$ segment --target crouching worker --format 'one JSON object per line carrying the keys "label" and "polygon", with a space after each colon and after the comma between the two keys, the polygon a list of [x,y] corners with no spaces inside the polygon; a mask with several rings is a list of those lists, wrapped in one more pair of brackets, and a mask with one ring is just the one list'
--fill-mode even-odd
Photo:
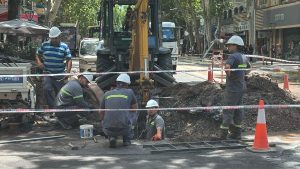
{"label": "crouching worker", "polygon": [[[82,74],[78,76],[78,79],[72,80],[70,81],[62,87],[57,96],[56,103],[56,108],[61,109],[73,109],[84,108],[88,108],[92,107],[84,100],[83,94],[83,90],[82,88],[88,87],[88,84],[92,81],[93,77],[93,75],[87,74]],[[71,112],[57,112],[56,115],[58,119],[59,124],[65,129],[70,129],[79,125],[78,119],[79,120],[78,114],[83,113],[81,112],[75,112],[69,111]]]}
{"label": "crouching worker", "polygon": [[[118,136],[123,136],[123,146],[127,146],[131,144],[130,138],[131,130],[130,113],[133,113],[138,107],[136,98],[132,89],[128,89],[128,86],[131,82],[129,75],[124,73],[125,74],[120,74],[116,80],[116,88],[112,90],[105,93],[101,106],[101,109],[114,109],[115,110],[103,111],[100,112],[100,120],[102,120],[102,125],[103,131],[109,138],[109,143],[111,148],[115,148],[116,146]],[[118,110],[115,109],[127,109],[128,110]],[[134,109],[130,112],[129,109]]]}
{"label": "crouching worker", "polygon": [[165,126],[163,118],[159,115],[158,116],[158,112],[157,108],[159,108],[159,107],[158,103],[154,100],[149,100],[146,105],[147,110],[148,114],[146,123],[147,139],[151,139],[152,141],[156,141],[164,139],[164,132]]}

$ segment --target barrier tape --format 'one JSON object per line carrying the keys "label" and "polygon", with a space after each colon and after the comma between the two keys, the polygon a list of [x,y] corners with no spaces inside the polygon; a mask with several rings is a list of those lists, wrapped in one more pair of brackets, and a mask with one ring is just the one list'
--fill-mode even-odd
{"label": "barrier tape", "polygon": [[[137,71],[119,72],[98,72],[100,73],[94,72],[90,72],[86,73],[83,74],[97,75],[119,74],[124,73],[130,74],[149,73],[181,73],[196,72],[207,71],[209,70],[205,68],[203,69],[185,70],[171,70],[153,71]],[[60,73],[58,74],[30,74],[10,75],[12,74],[5,75],[1,74],[0,77],[0,78],[17,77],[46,77],[65,76],[76,76],[81,75],[84,73]],[[214,68],[210,71],[244,71],[263,70],[269,70],[278,71],[278,68],[274,67],[275,68],[265,67],[262,67],[260,68],[239,69],[230,69]],[[293,68],[289,70],[284,70],[287,71],[295,70],[299,71],[300,69],[300,68]]]}
{"label": "barrier tape", "polygon": [[[267,60],[280,62],[285,63],[289,63],[300,64],[300,61],[291,61],[280,59],[269,57],[258,55],[253,55],[243,54],[247,57],[249,57],[262,59]],[[215,54],[217,55],[213,55],[212,57],[214,56],[218,56],[214,58],[220,58],[222,55]],[[232,54],[224,54],[223,55],[229,56]],[[200,60],[203,58],[199,58]]]}
{"label": "barrier tape", "polygon": [[280,59],[273,58],[264,56],[256,55],[249,55],[245,54],[246,57],[258,58],[266,60],[268,60],[272,61],[270,60],[284,63],[291,63],[300,64],[300,61],[291,61]]}
{"label": "barrier tape", "polygon": [[[5,114],[34,113],[45,113],[64,112],[74,112],[101,111],[146,111],[150,109],[0,109],[0,114]],[[191,107],[171,108],[158,108],[155,110],[164,111],[181,111],[192,110],[190,111],[204,110],[208,111],[209,110],[225,110],[246,109],[257,109],[261,107],[258,105],[241,105],[239,106],[220,106],[200,107]],[[277,109],[296,108],[300,108],[300,104],[297,104],[293,105],[265,105],[264,108],[267,109]]]}

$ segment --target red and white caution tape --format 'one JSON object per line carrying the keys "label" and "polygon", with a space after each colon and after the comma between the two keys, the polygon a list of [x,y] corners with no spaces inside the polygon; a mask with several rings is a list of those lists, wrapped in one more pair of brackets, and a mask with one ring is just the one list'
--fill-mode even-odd
{"label": "red and white caution tape", "polygon": [[[102,111],[146,111],[150,109],[0,109],[0,114],[8,114],[29,113],[44,113],[65,112],[80,112],[95,111],[93,112]],[[212,110],[224,110],[245,109],[258,109],[260,105],[242,105],[238,106],[220,106],[200,107],[190,107],[170,108],[157,108],[157,110],[164,111],[192,111],[203,110],[207,111]],[[279,109],[296,108],[300,108],[300,104],[297,104],[293,105],[265,105],[264,107],[267,109]]]}
{"label": "red and white caution tape", "polygon": [[[199,72],[203,71],[207,71],[209,70],[205,68],[203,69],[185,70],[172,70],[154,71],[137,71],[119,72],[99,72],[101,73],[92,72],[84,73],[84,74],[99,75],[118,74],[124,73],[131,74],[148,73],[152,74],[153,73],[169,73],[173,72],[180,73]],[[0,78],[4,78],[21,77],[46,77],[65,76],[77,76],[82,74],[83,73],[61,73],[59,74],[22,74],[16,75],[18,74],[11,75],[13,74],[3,75],[5,74],[0,75]],[[246,71],[251,70],[249,71],[258,70],[270,70],[278,71],[278,67],[272,67],[274,68],[268,67],[262,67],[260,68],[241,69],[230,69],[214,68],[210,71]],[[290,71],[294,70],[299,71],[300,69],[300,68],[292,68],[286,71]]]}

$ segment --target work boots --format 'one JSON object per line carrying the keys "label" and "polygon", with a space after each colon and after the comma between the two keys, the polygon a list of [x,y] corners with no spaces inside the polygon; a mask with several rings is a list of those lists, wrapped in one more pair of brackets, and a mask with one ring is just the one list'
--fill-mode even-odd
{"label": "work boots", "polygon": [[109,137],[109,145],[110,143],[109,147],[112,148],[116,148],[117,138],[115,137]]}
{"label": "work boots", "polygon": [[221,129],[219,137],[220,140],[226,140],[227,138],[228,133],[228,129]]}
{"label": "work boots", "polygon": [[228,137],[229,139],[240,140],[241,138],[242,129],[239,127],[234,126],[230,126],[230,134],[229,132]]}

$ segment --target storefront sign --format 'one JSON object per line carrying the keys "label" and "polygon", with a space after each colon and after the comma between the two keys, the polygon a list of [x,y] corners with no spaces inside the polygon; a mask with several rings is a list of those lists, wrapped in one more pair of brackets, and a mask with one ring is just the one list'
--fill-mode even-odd
{"label": "storefront sign", "polygon": [[244,31],[249,30],[249,21],[242,21],[244,22],[239,22],[238,25],[238,31]]}

